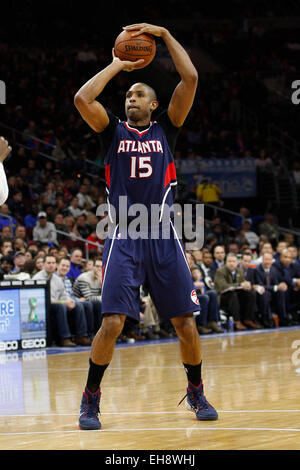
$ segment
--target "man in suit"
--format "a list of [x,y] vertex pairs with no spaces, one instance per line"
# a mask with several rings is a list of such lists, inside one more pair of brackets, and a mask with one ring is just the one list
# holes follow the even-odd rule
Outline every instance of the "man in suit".
[[235,253],[229,253],[226,258],[226,262],[224,266],[220,268],[216,271],[214,282],[216,291],[217,291],[220,299],[220,308],[225,310],[231,316],[233,316],[235,329],[239,331],[247,328],[254,329],[260,328],[260,325],[255,322],[255,294],[249,281],[245,280],[243,271],[238,265],[238,259]]
[[283,326],[289,326],[293,323],[291,320],[290,310],[295,302],[297,303],[298,292],[300,288],[300,271],[297,266],[292,264],[293,260],[292,254],[288,248],[284,248],[281,253],[278,261],[275,261],[274,266],[276,270],[279,282],[281,283],[285,283],[287,287],[286,291],[287,291],[285,307],[281,312],[280,319],[280,324]]
[[209,252],[204,252],[203,255],[202,261],[199,265],[203,277],[203,281],[207,289],[214,289],[213,274],[211,269],[211,265],[213,262],[213,258],[211,253]]
[[216,272],[220,267],[224,266],[224,262],[226,254],[224,245],[216,245],[213,250],[213,256],[214,260],[211,264],[210,267],[211,273],[214,279],[214,277]]
[[287,319],[287,291],[288,287],[286,283],[280,280],[274,263],[273,255],[270,253],[264,253],[262,259],[262,263],[257,266],[254,271],[254,282],[262,288],[258,290],[257,303],[263,325],[267,328],[273,327],[274,323],[272,315],[272,304],[274,304],[275,310],[282,322]]

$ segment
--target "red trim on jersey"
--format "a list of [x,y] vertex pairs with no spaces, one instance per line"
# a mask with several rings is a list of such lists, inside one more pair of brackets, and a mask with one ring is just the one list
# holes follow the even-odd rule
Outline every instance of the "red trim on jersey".
[[176,170],[174,162],[170,162],[172,163],[169,163],[166,171],[164,184],[164,188],[169,185],[169,184],[172,180],[176,180]]
[[136,129],[131,127],[127,124],[128,123],[124,121],[125,126],[128,130],[136,132],[139,136],[143,136],[146,132],[147,133],[150,128],[151,128],[153,121],[150,121],[149,128],[141,132],[140,132]]
[[104,273],[106,264],[104,263],[103,267],[102,268],[102,283],[103,281]]
[[105,177],[108,188],[110,188],[110,164],[107,164],[105,167]]

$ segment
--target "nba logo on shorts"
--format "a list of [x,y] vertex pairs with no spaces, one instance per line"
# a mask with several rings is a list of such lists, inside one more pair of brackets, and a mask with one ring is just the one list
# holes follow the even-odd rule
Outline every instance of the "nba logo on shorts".
[[191,299],[195,304],[199,305],[199,303],[197,295],[196,290],[192,290],[191,293]]

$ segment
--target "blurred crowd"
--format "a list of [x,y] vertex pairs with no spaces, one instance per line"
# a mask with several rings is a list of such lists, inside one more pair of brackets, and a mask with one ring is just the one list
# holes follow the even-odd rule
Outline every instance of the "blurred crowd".
[[[74,95],[81,85],[111,61],[111,34],[101,15],[101,4],[96,7],[92,19],[89,10],[71,18],[73,1],[53,2],[47,16],[28,0],[12,15],[8,15],[6,27],[0,30],[0,74],[7,86],[7,104],[1,108],[2,133],[13,146],[12,156],[4,163],[10,191],[8,200],[0,209],[1,278],[25,279],[42,276],[52,282],[51,317],[53,321],[53,339],[61,346],[89,345],[101,322],[101,260],[104,241],[96,230],[100,218],[96,216],[96,208],[105,201],[105,175],[101,140],[82,120],[73,104]],[[251,18],[269,18],[294,14],[295,2],[287,1],[283,10],[279,2],[257,2],[243,7],[232,0],[215,10],[213,2],[195,8],[187,2],[174,2],[170,0],[161,5],[159,10],[150,2],[143,5],[148,22],[159,23],[163,16],[175,21],[179,10],[181,19],[195,18],[194,34],[188,34],[179,27],[175,37],[188,49],[199,45],[224,67],[222,73],[206,76],[199,74],[199,85],[193,108],[179,136],[174,159],[197,158],[234,158],[253,157],[259,170],[280,174],[282,157],[277,148],[270,147],[267,142],[266,125],[271,118],[297,137],[299,122],[293,109],[271,99],[263,80],[265,76],[260,72],[290,73],[299,68],[295,58],[296,30],[269,30],[262,22],[251,23]],[[240,216],[216,217],[216,212],[207,206],[204,245],[186,253],[201,308],[200,314],[195,317],[200,334],[222,333],[230,316],[236,330],[289,325],[298,322],[299,262],[299,241],[291,235],[279,232],[274,214],[253,214],[245,207],[241,207]],[[171,324],[161,324],[156,310],[148,293],[141,288],[140,322],[137,326],[128,319],[119,341],[131,342],[148,339],[171,338],[176,334]],[[132,79],[130,74],[119,74],[105,89],[105,105],[118,116],[123,110],[118,108]],[[216,186],[201,184],[191,196],[201,202],[220,204],[221,196]],[[121,17],[124,25],[133,22],[125,5],[116,20],[113,15],[109,27],[119,33]],[[234,18],[233,27],[226,24],[219,28],[203,27],[202,19]],[[290,164],[296,184],[300,185],[300,163],[291,159]],[[14,21],[15,36],[11,39],[10,19]],[[176,80],[176,74],[169,69],[167,79]],[[249,109],[257,117],[249,120]],[[164,107],[166,95],[160,99]],[[114,9],[114,1],[108,8]]]
[[[195,287],[194,295],[199,299],[200,313],[195,315],[199,334],[221,333],[228,328],[229,317],[235,331],[296,325],[300,320],[300,275],[299,242],[292,234],[279,232],[274,215],[252,215],[247,207],[240,207],[240,214],[225,220],[212,214],[211,220],[205,221],[204,234],[204,245],[200,247],[195,242],[186,246],[186,256]],[[2,206],[10,218],[0,216],[0,278],[24,280],[31,279],[45,279],[50,281],[51,302],[50,327],[52,338],[59,346],[89,345],[101,324],[102,261],[103,243],[97,236],[95,225],[99,219],[91,210],[91,200],[86,206],[77,204],[80,197],[74,195],[72,209],[74,214],[63,213],[59,207],[52,207],[52,212],[38,211],[36,218],[26,216],[22,220],[11,204]],[[162,323],[148,291],[142,286],[140,292],[140,323],[128,319],[118,341],[126,342],[176,337],[171,322]],[[77,228],[87,233],[79,232],[80,240],[74,238]],[[22,204],[22,198],[19,194],[16,204]],[[86,224],[87,218],[92,225]],[[84,218],[80,211],[85,211]],[[69,239],[68,234],[74,235]]]

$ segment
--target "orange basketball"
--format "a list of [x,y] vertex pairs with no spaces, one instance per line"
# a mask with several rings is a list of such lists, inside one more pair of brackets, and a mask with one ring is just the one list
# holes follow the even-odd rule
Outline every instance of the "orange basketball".
[[116,39],[114,47],[115,51],[115,55],[122,60],[136,61],[143,58],[145,62],[137,68],[143,68],[147,66],[153,59],[155,55],[156,51],[156,45],[155,40],[152,35],[144,33],[138,36],[132,37],[132,34],[136,31],[129,31],[123,30]]

